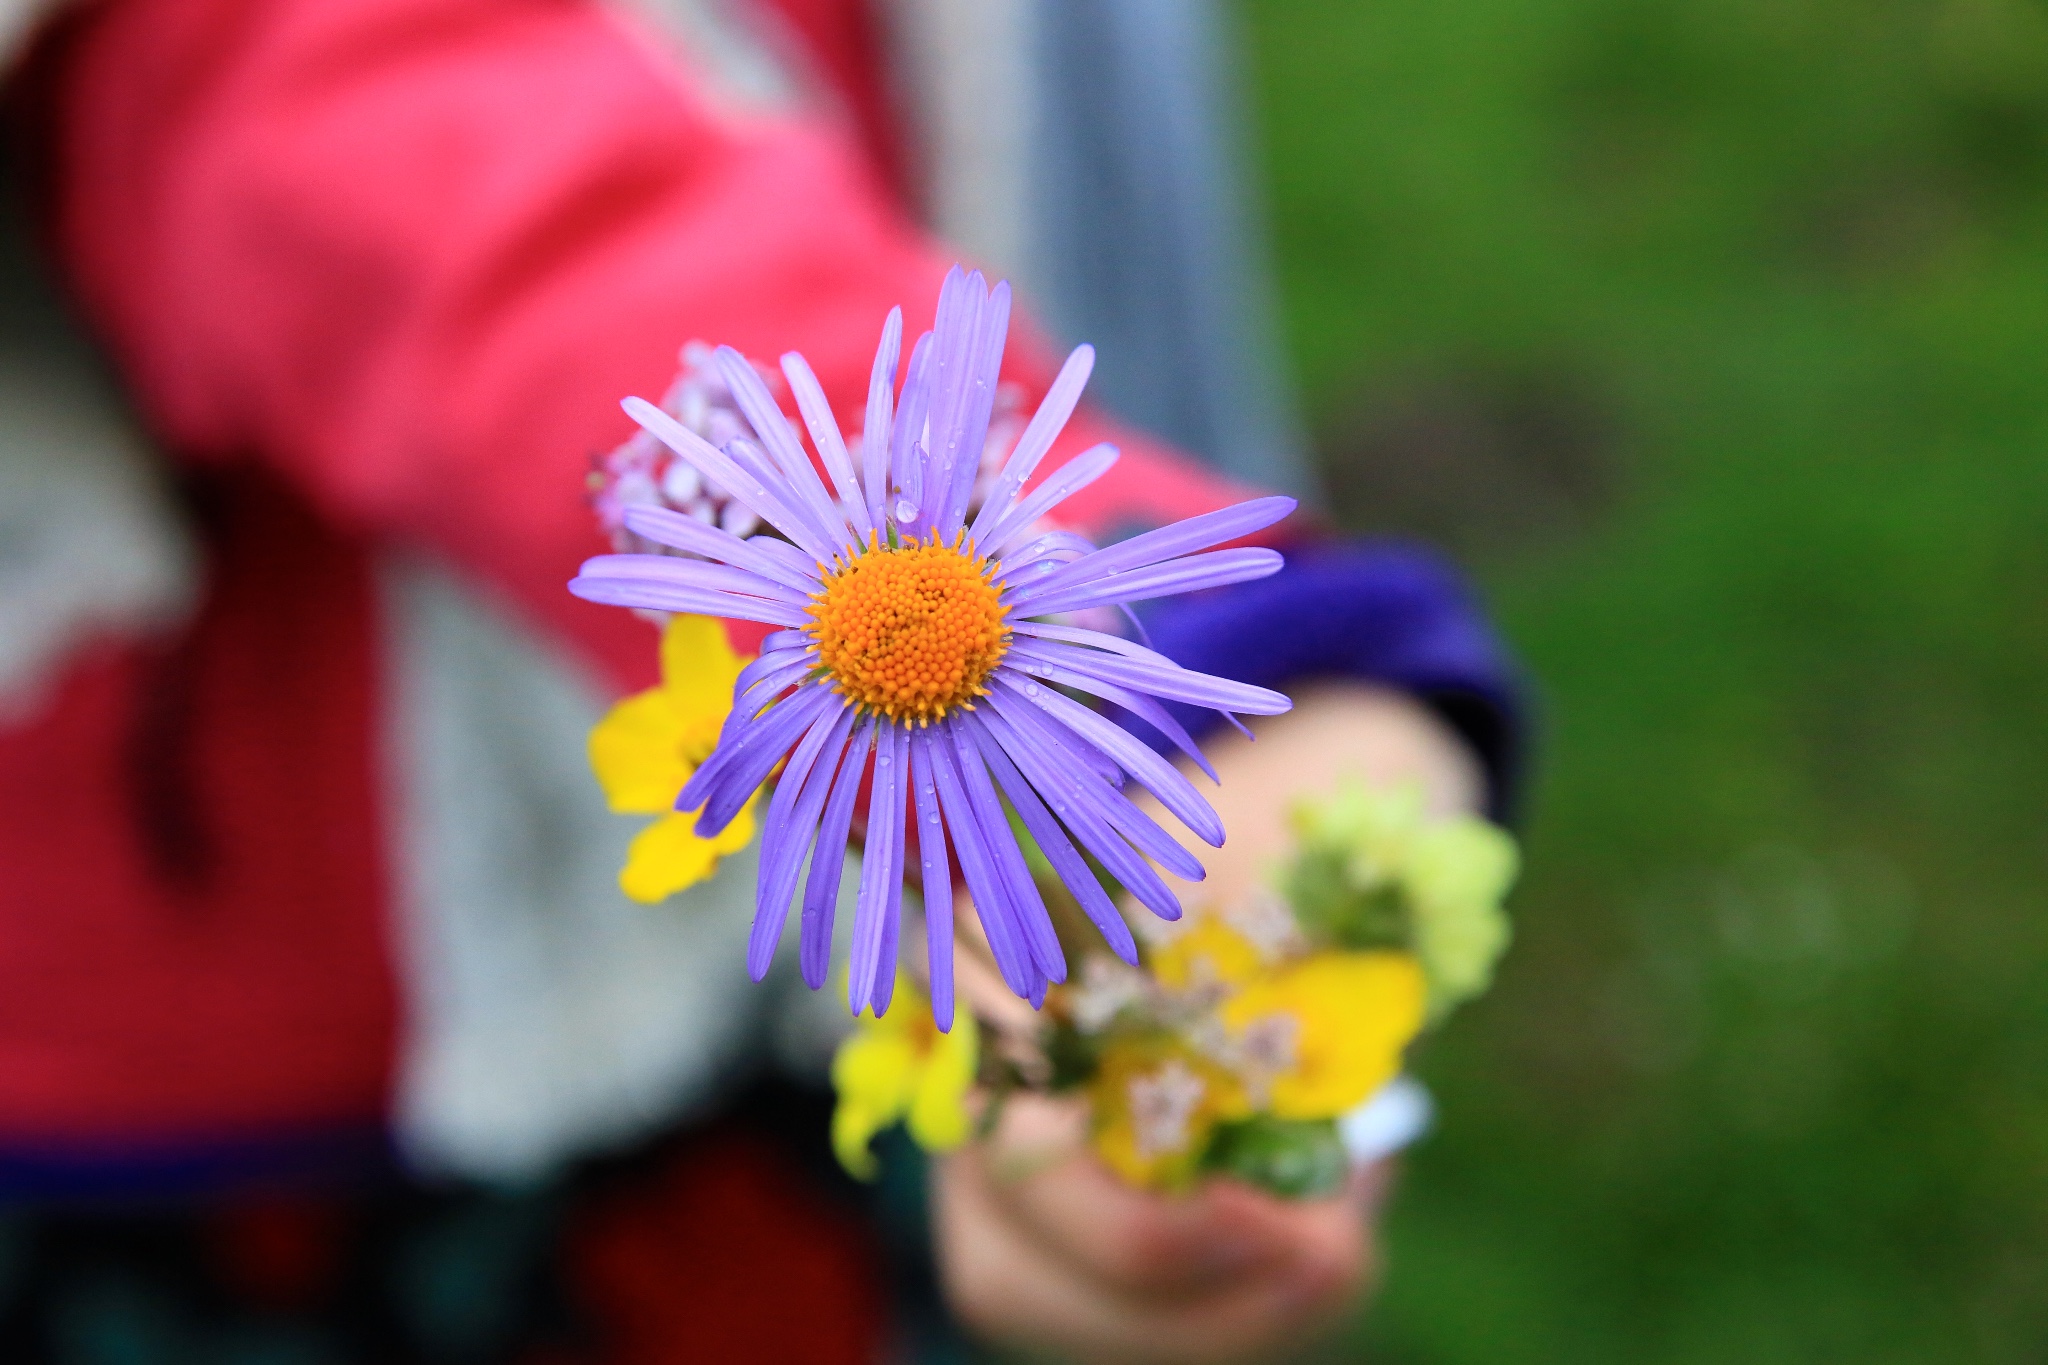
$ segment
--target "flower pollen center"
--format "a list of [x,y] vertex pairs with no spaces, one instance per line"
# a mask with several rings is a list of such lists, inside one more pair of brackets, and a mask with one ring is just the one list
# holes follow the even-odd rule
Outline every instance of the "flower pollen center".
[[838,691],[855,702],[898,721],[929,722],[985,693],[984,681],[1006,651],[1008,634],[998,588],[989,581],[990,565],[956,540],[954,545],[912,541],[897,548],[871,544],[842,569],[828,575],[810,607],[820,662]]

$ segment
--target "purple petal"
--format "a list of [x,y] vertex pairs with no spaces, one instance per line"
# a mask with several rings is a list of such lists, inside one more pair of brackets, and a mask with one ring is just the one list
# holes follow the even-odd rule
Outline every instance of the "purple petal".
[[961,862],[962,871],[992,953],[1007,986],[1021,998],[1029,992],[1039,972],[1017,926],[1016,917],[971,800],[967,796],[949,734],[942,728],[920,730],[912,736],[913,743],[926,751],[949,836]]
[[[847,556],[853,541],[843,516],[834,510],[820,488],[815,474],[806,469],[803,480],[792,480],[763,448],[749,438],[737,437],[722,448],[727,455],[769,486],[782,491],[795,512],[804,517],[813,534],[835,547],[829,562],[837,563]],[[815,576],[823,571],[808,555],[801,555],[801,563]]]
[[742,673],[735,686],[736,695],[731,709],[722,725],[718,743],[722,744],[745,725],[752,721],[786,689],[800,683],[811,670],[813,662],[807,654],[794,657],[770,655],[765,658],[770,667],[750,677],[749,673],[763,662],[759,660]]
[[780,940],[803,856],[811,845],[821,811],[855,716],[855,708],[845,707],[835,715],[820,716],[800,742],[778,782],[764,822],[757,885],[757,903],[748,950],[749,974],[755,982],[764,978]]
[[[1033,712],[1038,723],[1050,731],[1059,745],[1101,782],[1120,791],[1127,779],[1123,768],[1094,745],[1086,741],[1054,717],[1033,707]],[[1029,678],[1017,678],[1000,665],[993,675],[1000,681],[1005,678],[1021,687],[1029,683]]]
[[757,745],[740,756],[707,786],[703,808],[696,826],[700,834],[709,835],[723,829],[744,807],[753,793],[766,781],[805,729],[819,716],[846,704],[835,693],[818,698],[821,689],[810,688],[792,695],[769,712],[806,703],[773,731],[764,731]]
[[934,359],[927,453],[930,459],[929,479],[922,481],[919,514],[910,530],[918,535],[936,523],[950,494],[952,464],[957,452],[961,422],[966,406],[979,324],[987,302],[984,280],[979,271],[969,273],[957,265],[949,271],[942,288],[934,323]]
[[997,525],[1011,507],[1072,414],[1091,373],[1095,354],[1092,346],[1084,344],[1072,351],[1019,439],[973,525],[969,537],[979,543],[987,531]]
[[590,602],[673,612],[686,612],[794,627],[808,624],[811,619],[807,611],[763,598],[687,587],[666,579],[579,576],[568,584],[569,592]]
[[935,529],[940,538],[949,540],[963,528],[966,508],[979,471],[998,382],[1011,308],[1011,287],[1007,281],[998,282],[990,292],[978,323],[964,403],[951,468],[951,484],[941,519]]
[[900,906],[903,887],[899,870],[899,880],[891,893],[891,906],[884,919],[884,935],[879,958],[880,969],[870,994],[869,1005],[877,1019],[886,1014],[892,1000],[900,949]]
[[791,747],[801,729],[839,697],[821,686],[802,687],[792,696],[747,721],[742,728],[720,741],[709,758],[693,773],[677,798],[676,810],[687,811],[705,807],[696,828],[708,838],[722,830],[731,813],[711,824],[712,812],[729,804],[717,799],[736,787],[740,797],[729,805],[733,814]]
[[852,524],[855,543],[864,543],[872,526],[858,480],[836,419],[821,386],[808,363],[800,353],[791,350],[781,358],[781,365],[813,442],[834,484],[847,521]]
[[1174,661],[1143,643],[1135,642],[1107,632],[1043,621],[1012,621],[1010,627],[1013,632],[1033,637],[1106,650],[1132,657],[1170,664]]
[[[1218,775],[1191,735],[1167,710],[1151,697],[1066,667],[1027,659],[1022,666],[1013,666],[1006,660],[1002,668],[1017,674],[1026,673],[1103,698],[1125,709],[1154,727],[1214,782],[1220,782]],[[1027,679],[1022,683],[1027,695],[1035,695],[1032,684]]]
[[[1083,536],[1068,532],[1053,531],[1042,534],[1005,558],[997,567],[997,582],[1007,595],[1014,585],[1028,581],[1037,574],[1049,574],[1052,568],[1094,551],[1094,544]],[[1035,570],[1033,575],[1026,575],[1026,569]]]
[[1215,812],[1181,773],[1123,729],[1053,689],[1042,688],[1027,700],[1047,711],[1111,757],[1200,838],[1212,846],[1221,847],[1225,832]]
[[1283,693],[1191,670],[1169,661],[1160,663],[1048,641],[1012,640],[1011,655],[1045,662],[1151,695],[1214,709],[1256,715],[1279,715],[1293,708],[1291,700]]
[[[930,399],[933,333],[925,332],[912,349],[906,381],[899,399],[895,426],[892,433],[889,469],[886,483],[892,483],[914,501],[921,496],[917,451],[928,416]],[[885,517],[895,518],[884,496]]]
[[954,1018],[953,927],[953,891],[931,754],[919,735],[913,734],[909,746],[927,937],[928,973],[934,1020],[941,1032],[949,1032]]
[[1030,533],[1037,522],[1062,501],[1085,488],[1104,475],[1120,458],[1115,445],[1104,443],[1093,447],[1065,463],[1051,474],[1036,490],[1015,505],[990,532],[988,542],[980,552],[998,556],[1020,537]]
[[785,487],[795,494],[794,506],[808,515],[819,533],[843,547],[851,540],[843,515],[833,510],[831,502],[796,434],[756,370],[741,354],[729,346],[720,346],[714,355],[716,364],[731,393],[786,482]]
[[955,716],[944,726],[968,796],[974,808],[987,847],[1023,941],[1040,971],[1052,982],[1064,981],[1067,966],[1049,915],[993,787],[987,767],[972,736]]
[[872,786],[861,876],[855,914],[848,987],[850,1011],[857,1015],[871,1003],[879,973],[886,971],[893,979],[893,964],[883,965],[880,957],[889,922],[900,912],[903,867],[905,774],[908,768],[903,727],[891,723],[881,723],[877,729],[875,772]]
[[885,500],[888,492],[889,448],[893,416],[894,389],[903,328],[902,309],[892,308],[886,321],[872,368],[868,404],[864,420],[862,439],[863,485],[870,525],[878,530],[883,523]]
[[1285,561],[1276,551],[1260,548],[1242,548],[1197,554],[1121,574],[1107,576],[1081,586],[1032,596],[1027,613],[1038,616],[1150,599],[1259,579],[1277,572]]
[[750,538],[747,543],[762,553],[782,563],[788,571],[806,576],[811,582],[810,592],[814,595],[821,589],[823,577],[827,571],[826,565],[814,559],[805,551],[790,543],[768,535],[757,535]]
[[[1090,781],[1084,769],[1064,761],[1067,754],[1023,723],[1033,708],[1006,697],[1004,707],[991,706],[988,726],[1015,761],[1041,791],[1055,793],[1055,810],[1075,836],[1132,895],[1168,921],[1181,917],[1180,902],[1152,867],[1132,849],[1133,842],[1187,880],[1202,881],[1206,874],[1199,863],[1115,789]],[[1122,832],[1128,826],[1135,838]]]
[[823,563],[831,561],[835,550],[830,540],[821,540],[800,515],[771,488],[719,450],[644,399],[629,397],[621,404],[629,416],[681,458]]
[[578,576],[585,579],[607,578],[671,583],[690,588],[756,597],[800,608],[806,606],[816,586],[796,589],[748,570],[703,560],[656,554],[623,553],[603,555],[584,561]]
[[1252,533],[1281,520],[1298,506],[1295,499],[1275,496],[1251,500],[1209,513],[1199,515],[1141,534],[1095,552],[1031,583],[1017,598],[1020,607],[1036,596],[1089,584],[1106,575],[1124,573],[1196,552]]
[[989,701],[1020,733],[1029,737],[1046,756],[1040,762],[1051,763],[1055,754],[1060,757],[1059,771],[1071,775],[1075,789],[1087,796],[1091,808],[1100,814],[1138,850],[1187,881],[1204,881],[1206,872],[1199,860],[1131,801],[1113,781],[1095,780],[1091,765],[1074,760],[1093,752],[1090,744],[1011,688],[997,687]]
[[833,925],[854,805],[875,727],[873,718],[864,720],[844,754],[822,815],[806,881],[800,931],[800,971],[807,985],[814,991],[822,986],[830,966]]
[[[733,690],[736,699],[742,699],[764,679],[793,667],[810,663],[811,659],[808,643],[800,631],[779,631],[764,640],[763,652],[743,667],[736,679]],[[772,644],[779,637],[795,637],[796,647]],[[760,709],[757,703],[746,715],[751,715]]]
[[[1092,871],[1088,868],[1056,820],[977,714],[963,714],[962,724],[975,738],[976,746],[1049,863],[1117,956],[1135,966],[1138,952],[1132,934]],[[1062,789],[1055,801],[1064,809],[1069,805]]]
[[637,506],[626,509],[623,520],[628,529],[652,541],[728,563],[805,594],[815,593],[819,588],[815,562],[806,558],[794,573],[783,561],[762,552],[761,544],[786,545],[780,540],[747,541],[664,507]]

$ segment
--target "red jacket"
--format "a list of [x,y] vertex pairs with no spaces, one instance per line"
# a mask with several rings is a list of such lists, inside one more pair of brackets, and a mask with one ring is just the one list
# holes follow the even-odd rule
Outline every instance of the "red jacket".
[[[625,614],[576,602],[562,584],[601,545],[580,490],[590,456],[624,437],[621,395],[661,393],[683,339],[705,337],[762,357],[803,350],[841,411],[858,411],[880,319],[900,302],[913,329],[928,325],[946,256],[909,221],[858,134],[882,123],[855,4],[786,1],[858,117],[845,128],[722,115],[632,30],[583,0],[118,0],[82,12],[44,44],[31,111],[47,161],[49,229],[64,276],[163,448],[185,473],[209,558],[203,609],[175,639],[106,642],[77,658],[50,707],[0,734],[0,1149],[252,1134],[378,1119],[386,1107],[401,1024],[389,926],[391,876],[376,760],[379,628],[366,568],[373,548],[409,543],[437,551],[625,690],[652,680],[652,633]],[[1179,518],[1232,497],[1219,481],[1125,433],[1117,472],[1068,505],[1084,527]],[[1035,397],[1050,375],[1045,348],[1013,345],[1010,374]],[[1068,430],[1065,453],[1104,437],[1104,423],[1084,415]]]

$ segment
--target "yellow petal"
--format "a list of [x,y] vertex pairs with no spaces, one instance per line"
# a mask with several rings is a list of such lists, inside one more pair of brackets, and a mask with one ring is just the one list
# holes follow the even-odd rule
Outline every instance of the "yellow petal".
[[655,813],[668,811],[694,767],[683,759],[678,741],[683,725],[671,698],[661,689],[650,689],[621,700],[592,730],[587,743],[591,765],[612,810],[623,813]]
[[[958,1013],[951,1033],[939,1034],[929,1021],[927,1003],[919,999],[914,1003],[925,1019],[924,1028],[933,1036],[917,1080],[908,1115],[908,1129],[913,1139],[926,1151],[940,1152],[952,1150],[966,1141],[971,1129],[971,1117],[964,1102],[973,1085],[979,1062],[978,1031],[972,1014]],[[907,1000],[899,1008],[907,1008],[914,1002]]]
[[877,1165],[868,1147],[874,1135],[896,1122],[910,1102],[917,1071],[916,1051],[904,1031],[864,1019],[840,1045],[832,1064],[832,1080],[837,1097],[832,1126],[833,1146],[842,1165],[857,1178],[872,1179]]
[[686,724],[711,719],[722,721],[731,709],[733,686],[746,661],[732,650],[723,623],[716,618],[692,614],[673,615],[664,631],[661,647],[662,689]]
[[699,837],[694,830],[696,814],[670,812],[646,827],[632,842],[618,881],[623,892],[636,901],[652,904],[708,878],[716,868],[719,854],[714,841]]
[[1186,929],[1171,936],[1153,952],[1151,964],[1159,981],[1171,989],[1182,990],[1201,985],[1240,986],[1254,978],[1263,967],[1263,956],[1255,943],[1214,915],[1206,913]]
[[1425,990],[1423,972],[1413,956],[1391,952],[1323,952],[1271,975],[1226,1002],[1220,1014],[1233,1033],[1270,1014],[1287,1013],[1296,1019],[1294,1066],[1273,1082],[1269,1106],[1274,1116],[1286,1119],[1334,1118],[1362,1101],[1397,1074],[1405,1048],[1419,1030],[1423,1017]]
[[918,1058],[910,1040],[900,1033],[862,1026],[842,1042],[834,1057],[832,1068],[833,1088],[842,1101],[852,1101],[872,1111],[897,1117],[907,1108],[915,1084]]
[[831,1124],[831,1138],[835,1155],[844,1169],[857,1180],[873,1181],[879,1173],[879,1163],[870,1148],[873,1137],[894,1122],[896,1115],[882,1115],[857,1104],[842,1100],[835,1107]]
[[756,815],[761,793],[757,790],[747,803],[722,832],[709,841],[714,854],[722,856],[743,850],[753,839],[756,831]]

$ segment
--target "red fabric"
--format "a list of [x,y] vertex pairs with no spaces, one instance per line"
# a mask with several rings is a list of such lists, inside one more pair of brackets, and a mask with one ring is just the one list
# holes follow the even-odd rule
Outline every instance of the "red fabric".
[[[844,413],[858,410],[882,317],[900,302],[913,329],[928,324],[947,257],[913,228],[853,144],[827,129],[715,113],[630,32],[579,0],[113,0],[82,12],[45,56],[50,105],[36,113],[54,171],[54,232],[72,287],[168,450],[234,490],[261,472],[284,491],[242,497],[217,535],[207,618],[186,647],[204,684],[184,739],[201,773],[192,813],[216,840],[220,875],[178,891],[144,858],[118,756],[147,684],[132,650],[81,667],[53,712],[0,739],[0,1144],[61,1131],[158,1134],[313,1121],[377,1108],[387,1087],[398,1020],[384,926],[389,888],[378,829],[386,816],[369,757],[381,737],[371,682],[378,656],[364,566],[372,546],[405,542],[440,553],[602,670],[621,690],[653,681],[653,634],[626,612],[577,602],[562,585],[601,546],[580,493],[588,458],[627,434],[619,396],[662,392],[683,339],[702,336],[763,357],[801,348]],[[1121,469],[1067,505],[1082,526],[1170,520],[1226,501],[1227,487],[1128,437]],[[1036,394],[1050,378],[1049,357],[1027,340],[1015,345],[1008,373]],[[1084,414],[1049,464],[1114,433]]]
[[911,188],[907,152],[894,105],[880,27],[879,0],[761,0],[764,6],[781,17],[801,42],[812,65],[846,109],[862,150],[891,186],[906,196]]
[[373,619],[362,557],[284,496],[243,478],[210,509],[211,590],[200,618],[175,642],[103,648],[77,662],[52,707],[30,724],[0,731],[0,1114],[0,1140],[237,1136],[276,1123],[374,1119],[388,1088],[396,1014],[381,915],[386,865],[375,819],[379,778],[371,762]]
[[597,1358],[609,1365],[687,1365],[694,1362],[753,1362],[759,1365],[866,1365],[882,1356],[880,1250],[859,1216],[818,1196],[795,1163],[774,1145],[740,1132],[719,1132],[685,1147],[649,1178],[634,1181],[580,1214],[567,1239],[569,1288],[598,1338]]

